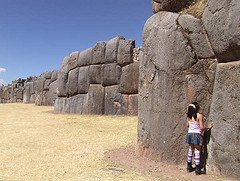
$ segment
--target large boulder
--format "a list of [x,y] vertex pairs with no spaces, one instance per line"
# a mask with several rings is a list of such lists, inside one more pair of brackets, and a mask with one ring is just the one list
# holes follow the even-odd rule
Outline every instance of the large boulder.
[[104,114],[109,115],[126,115],[127,113],[127,103],[124,98],[122,94],[120,93],[119,92],[119,86],[117,85],[113,86],[111,86],[105,87],[105,104],[104,108],[105,110]]
[[61,71],[68,72],[73,69],[77,67],[78,65],[78,60],[80,55],[78,54],[81,54],[77,51],[75,52],[73,52],[69,55],[64,58],[61,68]]
[[240,60],[240,18],[239,13],[240,5],[239,0],[209,0],[203,14],[203,22],[213,49],[217,57],[219,62],[227,62],[236,60]]
[[83,113],[87,114],[93,114],[102,115],[104,112],[104,87],[101,85],[97,84],[93,84],[89,86],[89,91],[86,98],[86,112]]
[[119,42],[118,53],[117,57],[117,61],[120,66],[124,66],[129,64],[132,63],[133,63],[133,50],[135,47],[135,41],[133,40],[122,40],[122,38]]
[[152,0],[152,3],[153,13],[156,13],[162,11],[176,12],[180,12],[182,9],[187,7],[193,2],[195,1],[193,0]]
[[117,55],[119,43],[119,41],[124,39],[124,37],[120,36],[118,36],[108,41],[106,45],[105,60],[105,62],[110,63],[118,62],[117,61]]
[[139,62],[135,62],[122,68],[122,72],[120,82],[120,88],[119,92],[123,94],[137,94],[138,92],[139,74]]
[[214,90],[213,94],[210,114],[210,118],[214,123],[214,127],[212,130],[212,138],[210,142],[209,160],[209,164],[212,168],[225,175],[240,178],[240,164],[239,157],[240,143],[239,139],[240,131],[240,109],[239,105],[240,95],[240,60],[235,62],[227,63],[222,63],[218,64],[214,86]]
[[67,85],[66,83],[66,88],[67,96],[72,96],[77,94],[78,92],[78,81],[79,69],[78,67],[74,69],[70,71],[69,70]]
[[86,67],[81,67],[79,68],[78,83],[78,93],[80,94],[84,94],[88,93],[90,83],[89,82],[89,66],[84,66]]
[[[197,101],[204,107],[204,111],[209,111],[211,97],[212,93],[214,76],[216,64],[216,60],[210,58],[212,55],[207,39],[199,35],[199,43],[204,47],[203,50],[197,47],[196,42],[190,41],[194,35],[205,33],[200,22],[193,17],[181,15],[175,13],[165,12],[159,12],[151,17],[144,26],[142,51],[140,61],[140,72],[138,108],[138,153],[142,155],[146,155],[157,160],[164,160],[171,161],[175,163],[185,163],[186,151],[186,145],[184,142],[187,131],[186,124],[186,109],[188,104],[193,101]],[[206,59],[198,59],[199,56]],[[207,53],[201,52],[206,49]],[[191,30],[188,33],[187,29]]]
[[120,83],[121,72],[122,70],[120,66],[116,63],[111,63],[113,64],[103,64],[102,67],[102,84],[103,86],[107,86],[116,85]]
[[91,48],[89,48],[85,50],[81,52],[80,52],[77,62],[77,66],[81,67],[84,66],[90,65],[92,61],[93,55],[93,49]]
[[101,84],[102,82],[102,65],[91,65],[89,69],[89,80],[90,84]]
[[104,42],[97,42],[95,46],[94,46],[92,50],[93,54],[92,59],[92,64],[101,64],[105,62],[105,56],[106,42],[102,41]]

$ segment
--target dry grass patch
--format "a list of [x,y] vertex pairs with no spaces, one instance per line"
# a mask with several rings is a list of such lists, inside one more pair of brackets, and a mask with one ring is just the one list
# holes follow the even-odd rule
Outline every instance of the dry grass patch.
[[137,117],[117,116],[91,116],[77,115],[55,114],[51,113],[52,107],[42,107],[26,104],[0,104],[0,180],[146,180],[149,176],[142,175],[140,172],[124,170],[122,171],[110,169],[115,166],[106,161],[103,154],[111,149],[115,149],[136,143]]
[[195,16],[193,17],[201,18],[205,8],[207,4],[207,0],[195,0],[190,6],[182,11],[182,13],[186,13]]
[[217,177],[209,176],[196,177],[194,174],[190,175],[186,172],[184,168],[154,162],[144,158],[140,158],[135,155],[134,149],[136,145],[137,133],[137,117],[119,116],[96,116],[78,115],[56,114],[52,113],[53,107],[42,107],[26,104],[0,104],[0,180],[8,181],[21,180],[61,180],[106,181],[116,181],[120,180],[125,181],[143,181],[188,180],[224,180]]

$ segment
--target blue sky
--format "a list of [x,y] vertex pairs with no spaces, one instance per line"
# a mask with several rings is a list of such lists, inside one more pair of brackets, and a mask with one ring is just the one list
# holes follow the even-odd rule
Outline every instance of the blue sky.
[[42,72],[54,70],[60,68],[63,58],[67,55],[74,51],[80,51],[93,46],[97,41],[108,40],[118,35],[122,35],[127,39],[136,39],[136,46],[141,46],[142,40],[142,32],[144,24],[148,18],[152,15],[151,4],[150,0],[68,0],[0,0],[0,82],[8,83],[19,78],[23,78],[40,75]]

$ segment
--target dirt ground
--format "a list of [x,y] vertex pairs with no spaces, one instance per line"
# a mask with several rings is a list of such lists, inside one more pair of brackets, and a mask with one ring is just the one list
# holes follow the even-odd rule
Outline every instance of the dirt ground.
[[117,116],[92,116],[57,114],[52,113],[53,107],[41,107],[28,104],[0,104],[0,180],[7,180],[11,181],[18,180],[74,180],[99,181],[124,180],[128,181],[167,180],[180,180],[184,181],[191,180],[219,180],[223,181],[228,179],[212,174],[197,176],[192,173],[186,173],[184,166],[175,166],[164,163],[157,163],[145,158],[136,157],[134,150],[136,145],[137,131],[137,117]]

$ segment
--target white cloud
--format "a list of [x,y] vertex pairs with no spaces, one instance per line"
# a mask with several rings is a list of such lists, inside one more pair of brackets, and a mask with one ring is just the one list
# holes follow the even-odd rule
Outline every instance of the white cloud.
[[6,72],[6,69],[1,67],[0,68],[0,73],[5,72]]

